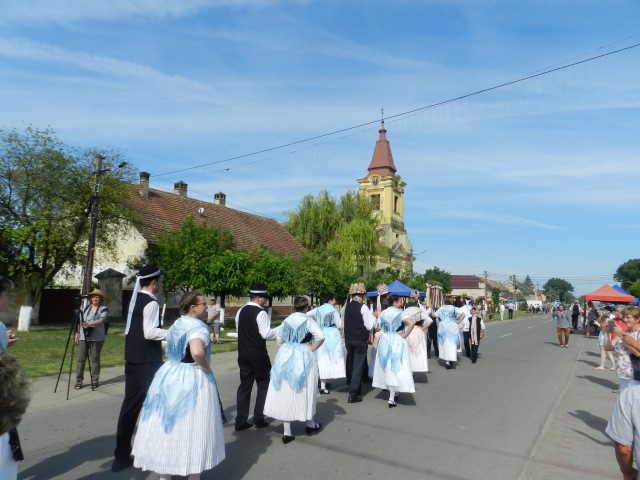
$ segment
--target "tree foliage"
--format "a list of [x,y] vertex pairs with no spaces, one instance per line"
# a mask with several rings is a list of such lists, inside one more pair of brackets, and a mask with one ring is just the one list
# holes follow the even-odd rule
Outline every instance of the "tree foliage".
[[[158,242],[150,247],[149,259],[163,269],[163,285],[168,290],[193,288],[199,290],[208,295],[218,291],[213,288],[220,282],[221,256],[235,249],[232,235],[208,224],[195,222],[193,216],[189,215],[179,230],[173,231],[168,230],[158,238]],[[244,285],[245,279],[241,278],[238,283]],[[224,259],[231,260],[227,254]],[[238,268],[238,273],[242,272],[242,268]]]
[[640,279],[640,259],[631,259],[620,265],[616,271],[613,276],[615,280],[621,282],[621,287],[629,292],[629,288]]
[[442,287],[444,295],[451,292],[451,274],[443,270],[436,266],[432,268],[426,270],[422,277],[425,284],[438,285]]
[[331,293],[335,294],[338,298],[346,298],[349,285],[356,281],[356,276],[344,271],[329,255],[326,250],[320,249],[316,249],[302,254],[297,264],[296,281],[296,292],[307,294],[313,298],[318,298],[322,299],[326,294]]
[[525,280],[524,278],[523,284],[532,289],[534,288],[534,284],[530,276],[528,275],[526,275]]
[[286,255],[274,253],[265,247],[260,247],[253,253],[237,249],[230,233],[205,223],[195,221],[193,216],[189,215],[179,230],[167,230],[150,249],[149,259],[163,269],[163,284],[166,290],[180,290],[197,289],[208,295],[214,294],[225,295],[245,295],[251,283],[258,282],[266,283],[272,296],[283,298],[295,292],[295,261]]
[[631,285],[627,291],[635,297],[640,297],[640,280],[638,280],[632,285]]
[[570,283],[563,279],[557,278],[550,278],[543,286],[543,291],[546,297],[551,301],[555,301],[566,302],[570,300],[569,293],[574,291],[574,287]]
[[[306,263],[314,255],[324,260],[323,268],[337,268],[338,272],[327,271],[327,276],[335,278],[338,283],[343,283],[345,278],[352,278],[361,269],[366,272],[375,262],[376,257],[385,251],[379,240],[377,230],[377,221],[372,214],[371,204],[366,198],[356,192],[350,191],[338,199],[332,196],[326,191],[322,191],[318,196],[306,195],[295,212],[289,212],[286,228],[301,244],[314,253],[304,258]],[[338,284],[330,290],[337,293]],[[320,275],[314,275],[316,279]]]
[[491,292],[491,298],[492,306],[495,310],[499,305],[500,303],[500,299],[501,291],[498,287],[494,287]]
[[[15,277],[26,293],[25,304],[36,305],[43,289],[53,282],[54,277],[63,267],[83,264],[86,260],[86,240],[88,236],[89,220],[85,211],[93,194],[95,174],[95,155],[99,152],[108,158],[102,168],[121,162],[121,155],[117,152],[78,149],[70,147],[57,138],[52,128],[42,130],[29,126],[24,131],[12,130],[0,130],[0,244],[2,251],[0,266],[2,273]],[[123,201],[127,193],[124,177],[127,171],[117,170],[114,174],[103,177],[100,199],[100,214],[98,218],[97,242],[107,250],[113,245],[116,233],[131,216],[131,211],[125,208]]]

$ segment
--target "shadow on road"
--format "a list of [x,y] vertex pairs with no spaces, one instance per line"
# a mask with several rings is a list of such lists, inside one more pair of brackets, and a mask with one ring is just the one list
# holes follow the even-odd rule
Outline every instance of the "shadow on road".
[[602,386],[608,389],[614,390],[618,388],[618,383],[610,380],[594,376],[588,375],[578,376],[575,378],[585,379]]
[[[600,433],[605,431],[608,420],[594,415],[587,411],[583,410],[578,410],[574,412],[568,412],[570,415],[584,422],[588,426]],[[609,440],[603,441],[596,438],[584,432],[574,429],[574,432],[587,438],[592,442],[602,446],[609,446],[613,445],[613,442]]]

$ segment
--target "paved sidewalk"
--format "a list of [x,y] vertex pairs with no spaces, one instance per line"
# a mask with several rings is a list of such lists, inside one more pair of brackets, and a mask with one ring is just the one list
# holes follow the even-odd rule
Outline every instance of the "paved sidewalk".
[[604,432],[617,398],[618,381],[615,372],[607,370],[600,371],[593,368],[599,365],[600,357],[597,337],[585,337],[581,334],[574,334],[570,336],[569,349],[578,349],[580,353],[575,363],[573,379],[560,394],[554,413],[548,420],[542,431],[520,480],[563,479],[621,479],[615,456],[613,443]]

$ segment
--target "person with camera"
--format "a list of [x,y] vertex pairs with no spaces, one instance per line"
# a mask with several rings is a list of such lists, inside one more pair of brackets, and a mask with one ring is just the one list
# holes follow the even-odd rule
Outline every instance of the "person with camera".
[[622,329],[615,321],[610,323],[606,333],[605,344],[605,349],[609,351],[613,350],[616,367],[616,373],[620,382],[620,391],[623,391],[631,385],[640,385],[640,366],[638,362],[640,355],[640,343],[638,340],[640,337],[640,309],[636,308],[626,308],[620,314],[616,308],[616,313],[623,318],[627,329]]
[[91,380],[92,389],[98,388],[99,384],[100,368],[100,354],[104,344],[106,334],[105,330],[105,326],[108,316],[107,307],[103,305],[104,295],[100,289],[95,289],[89,293],[89,303],[82,312],[78,328],[76,332],[74,342],[78,347],[78,354],[76,372],[76,380],[75,389],[83,389],[85,364],[90,354]]

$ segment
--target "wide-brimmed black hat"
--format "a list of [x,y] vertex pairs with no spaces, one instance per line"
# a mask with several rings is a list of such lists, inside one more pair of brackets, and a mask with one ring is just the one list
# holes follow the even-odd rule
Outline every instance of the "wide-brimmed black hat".
[[154,278],[160,276],[162,273],[161,269],[156,265],[152,264],[148,264],[141,268],[137,274],[137,276],[141,278],[148,279]]
[[255,283],[250,286],[249,293],[250,295],[255,296],[268,297],[268,291],[267,286],[263,283]]

